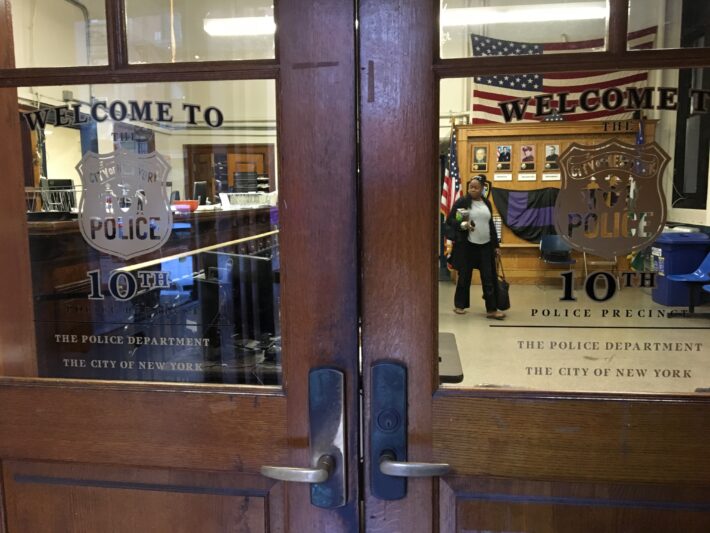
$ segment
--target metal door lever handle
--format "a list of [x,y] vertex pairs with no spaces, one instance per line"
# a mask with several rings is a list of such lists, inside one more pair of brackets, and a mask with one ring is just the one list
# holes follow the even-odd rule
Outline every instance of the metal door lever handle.
[[329,455],[322,455],[318,460],[315,468],[282,467],[280,466],[261,466],[261,474],[269,478],[282,481],[308,483],[323,483],[329,478],[334,468],[334,458]]
[[384,474],[397,477],[433,477],[446,475],[451,469],[450,464],[440,463],[402,462],[396,461],[393,453],[385,451],[380,458],[380,471]]

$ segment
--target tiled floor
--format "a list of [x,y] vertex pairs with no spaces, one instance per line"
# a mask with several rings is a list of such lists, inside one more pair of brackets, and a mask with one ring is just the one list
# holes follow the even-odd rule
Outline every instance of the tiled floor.
[[[578,290],[576,302],[560,302],[561,287],[516,285],[510,287],[511,306],[504,321],[486,319],[480,286],[472,285],[472,307],[464,316],[453,313],[454,284],[448,282],[439,282],[439,332],[454,332],[465,379],[454,387],[493,387],[575,391],[686,392],[710,388],[710,318],[670,318],[661,315],[673,309],[653,302],[650,289],[632,288],[622,290],[606,303],[595,302]],[[703,306],[699,311],[710,312],[710,306]]]

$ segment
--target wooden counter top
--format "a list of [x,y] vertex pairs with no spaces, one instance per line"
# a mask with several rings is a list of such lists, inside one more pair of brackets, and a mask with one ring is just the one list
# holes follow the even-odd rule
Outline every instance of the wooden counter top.
[[[173,213],[173,224],[181,222],[188,223],[193,222],[197,223],[230,219],[268,212],[276,207],[263,206],[265,207],[250,208],[242,209],[198,211],[185,213]],[[70,220],[54,220],[28,221],[28,230],[30,235],[53,235],[79,232],[78,218]]]

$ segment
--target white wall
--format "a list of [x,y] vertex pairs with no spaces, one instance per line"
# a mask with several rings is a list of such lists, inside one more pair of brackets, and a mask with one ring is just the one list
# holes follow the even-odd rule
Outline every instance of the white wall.
[[107,64],[107,54],[104,0],[80,0],[89,10],[90,48],[87,54],[86,24],[82,10],[64,0],[11,0],[16,67],[41,67],[103,65]]
[[[156,149],[171,164],[171,171],[168,179],[173,183],[173,190],[178,190],[185,198],[184,144],[276,144],[276,129],[275,82],[267,80],[248,81],[102,85],[74,87],[75,96],[83,101],[89,101],[89,90],[92,97],[106,102],[135,100],[139,102],[150,101],[166,101],[171,103],[174,123],[152,124],[133,122],[136,126],[152,129],[155,135]],[[56,141],[47,144],[47,158],[53,172],[78,179],[75,167],[81,158],[79,132],[71,128],[52,128],[53,132],[47,139],[64,139],[65,145]],[[200,113],[196,114],[198,126],[185,125],[186,114],[182,109],[183,103],[199,105],[203,111],[210,106],[218,108],[224,115],[224,126],[212,129],[206,126]],[[39,88],[24,88],[19,92],[28,104],[39,100],[48,105],[65,105],[61,98],[61,91],[67,87],[43,87]],[[108,120],[97,124],[98,148],[100,153],[114,152],[113,123]],[[83,106],[83,110],[88,112],[88,106]],[[66,149],[73,142],[74,148]]]

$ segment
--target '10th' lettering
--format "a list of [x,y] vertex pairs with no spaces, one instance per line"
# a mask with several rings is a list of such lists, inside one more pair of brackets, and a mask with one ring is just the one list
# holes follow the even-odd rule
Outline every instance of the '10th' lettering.
[[[159,288],[169,288],[171,284],[170,273],[161,271],[145,271],[141,270],[134,273],[127,271],[113,271],[109,277],[108,290],[111,296],[117,300],[122,301],[130,300],[141,290],[145,290]],[[88,299],[97,300],[104,300],[104,295],[102,291],[101,276],[100,270],[95,270],[87,272],[90,282],[90,291]]]
[[[619,276],[619,280],[609,272],[601,271],[597,271],[588,275],[584,284],[584,289],[588,297],[593,300],[599,302],[603,302],[608,300],[613,297],[618,289],[619,284],[624,287],[629,288],[634,286],[651,288],[655,287],[655,278],[656,274],[653,272],[621,272]],[[573,291],[574,285],[574,271],[569,271],[561,274],[563,282],[563,295],[559,301],[576,301]]]

